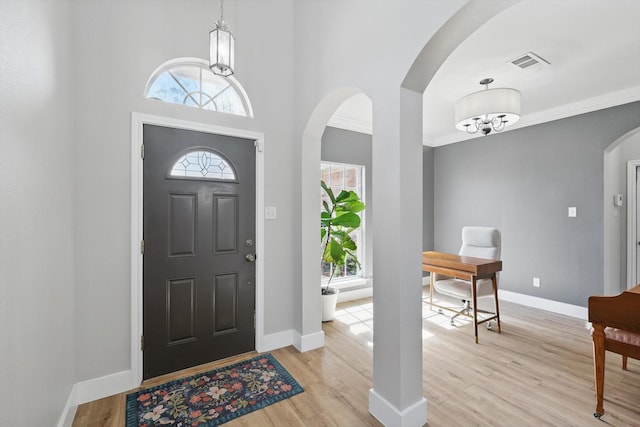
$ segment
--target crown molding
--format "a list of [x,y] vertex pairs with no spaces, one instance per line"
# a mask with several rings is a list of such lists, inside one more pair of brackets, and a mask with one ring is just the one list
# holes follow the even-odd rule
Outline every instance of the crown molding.
[[329,121],[327,125],[333,127],[357,132],[372,135],[372,123],[368,121],[357,119],[343,115],[339,114],[334,114]]

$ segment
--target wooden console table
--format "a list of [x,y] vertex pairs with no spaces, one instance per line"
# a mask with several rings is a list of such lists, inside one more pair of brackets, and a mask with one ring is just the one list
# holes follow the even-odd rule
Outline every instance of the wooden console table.
[[594,416],[599,418],[604,414],[603,403],[605,367],[605,350],[623,355],[623,369],[626,369],[626,356],[636,359],[640,359],[640,285],[633,287],[616,296],[591,296],[588,300],[588,319],[592,324],[593,330],[592,334],[596,396],[597,404]]
[[[475,342],[478,343],[478,325],[495,319],[498,327],[498,332],[500,332],[500,324],[496,273],[502,270],[502,261],[496,260],[472,257],[432,251],[422,253],[422,270],[430,273],[430,292],[429,299],[430,307],[435,306],[442,309],[459,312],[449,307],[433,304],[434,277],[434,273],[442,274],[469,281],[471,285],[473,315],[469,315],[465,313],[460,313],[472,318],[474,326]],[[489,313],[491,316],[478,320],[477,298],[477,280],[486,278],[492,280],[495,305],[495,313]]]

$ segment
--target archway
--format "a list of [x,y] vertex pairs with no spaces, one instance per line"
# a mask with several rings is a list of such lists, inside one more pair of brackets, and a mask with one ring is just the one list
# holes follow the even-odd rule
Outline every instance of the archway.
[[[374,293],[374,326],[375,332],[373,385],[369,397],[369,411],[386,425],[423,425],[427,420],[427,401],[422,395],[422,370],[421,307],[419,303],[421,295],[421,236],[411,242],[400,242],[410,249],[403,252],[404,257],[393,258],[401,270],[407,271],[400,281],[405,288],[401,296],[394,296],[393,285],[388,284],[389,277],[379,273],[377,260],[390,255],[389,247],[399,243],[397,238],[374,233],[374,258],[376,262],[376,289]],[[421,230],[422,203],[417,207],[418,215],[406,215],[411,209],[411,198],[422,196],[422,185],[405,190],[413,185],[409,171],[417,164],[411,153],[420,157],[417,168],[422,172],[421,154],[423,128],[422,99],[425,89],[447,57],[467,38],[493,17],[516,4],[519,0],[492,2],[470,0],[442,26],[426,44],[409,69],[399,89],[399,127],[397,135],[400,154],[400,174],[406,174],[390,185],[393,190],[400,189],[399,205],[407,205],[405,212],[393,211],[388,217],[396,219],[395,224],[407,222],[396,232],[401,233],[408,229]],[[374,134],[374,182],[380,182],[376,177],[376,149],[380,150]],[[376,208],[376,219],[384,214],[377,203]],[[401,325],[400,329],[387,326],[394,322]],[[396,307],[386,301],[395,297]],[[394,338],[392,333],[401,333],[401,338]],[[386,243],[382,248],[375,244],[381,241]],[[401,390],[401,396],[394,394],[394,390]],[[376,116],[374,110],[374,130],[376,127]],[[378,152],[378,158],[382,158],[382,153]],[[397,350],[389,351],[394,345]],[[381,305],[378,300],[385,301]]]
[[301,213],[302,267],[301,265],[302,280],[300,290],[300,321],[299,330],[301,338],[298,348],[302,351],[310,350],[324,345],[324,334],[321,327],[321,307],[319,286],[320,270],[320,246],[318,242],[318,187],[320,179],[321,141],[322,135],[332,115],[344,101],[362,91],[355,87],[343,87],[335,90],[327,95],[318,103],[310,117],[303,133],[301,145]]
[[[374,107],[373,126],[375,131],[373,137],[374,201],[382,199],[389,203],[376,204],[376,221],[385,226],[374,228],[374,255],[376,286],[374,291],[375,317],[375,336],[373,372],[373,386],[369,395],[369,411],[385,425],[423,425],[427,419],[427,403],[422,394],[421,277],[421,243],[422,182],[415,179],[422,170],[422,94],[440,66],[457,46],[490,19],[519,0],[489,2],[471,0],[452,16],[430,40],[416,58],[393,97],[371,92]],[[317,243],[317,185],[319,177],[320,145],[321,134],[330,116],[340,103],[358,91],[351,87],[331,92],[318,103],[304,129],[300,149],[300,182],[301,283],[294,298],[301,303],[296,309],[296,325],[302,338],[299,348],[303,351],[324,345],[324,336],[321,331],[319,293],[317,289],[320,249]],[[389,177],[375,175],[384,169],[377,167],[388,159],[398,175]],[[388,103],[378,102],[378,97],[384,97]]]
[[[629,214],[636,215],[635,208],[637,202],[635,194],[627,194],[627,168],[626,164],[628,161],[640,159],[640,128],[636,128],[612,142],[604,151],[604,198],[603,209],[604,215],[603,246],[603,263],[604,295],[614,295],[620,293],[631,283],[635,283],[632,272],[636,270],[636,236],[638,231],[634,221],[628,222]],[[615,205],[612,198],[617,194],[622,195],[622,205]]]

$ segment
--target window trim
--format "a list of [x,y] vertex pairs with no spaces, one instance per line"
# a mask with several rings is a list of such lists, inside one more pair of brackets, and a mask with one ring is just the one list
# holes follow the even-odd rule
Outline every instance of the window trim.
[[[359,213],[361,220],[361,224],[358,231],[360,233],[360,241],[358,244],[358,257],[361,265],[358,275],[351,276],[335,277],[331,280],[332,287],[341,288],[350,287],[354,285],[369,284],[366,274],[366,209]],[[323,164],[339,165],[345,167],[355,167],[359,168],[360,177],[359,179],[361,192],[360,199],[364,202],[366,193],[366,165],[357,164],[351,163],[321,160],[321,169]],[[321,274],[321,283],[323,286],[327,284],[328,278]]]

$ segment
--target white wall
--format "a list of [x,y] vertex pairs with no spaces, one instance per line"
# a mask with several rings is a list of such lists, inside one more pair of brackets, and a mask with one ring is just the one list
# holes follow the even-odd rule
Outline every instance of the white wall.
[[[3,310],[3,340],[7,314],[18,316],[30,305],[33,290],[56,289],[36,306],[46,319],[28,320],[25,326],[39,341],[17,340],[30,351],[27,363],[45,353],[39,343],[57,339],[52,361],[37,366],[37,373],[56,364],[50,406],[60,408],[73,377],[71,366],[76,359],[75,381],[83,381],[129,369],[130,299],[130,116],[134,111],[262,132],[265,136],[265,205],[278,207],[278,219],[265,223],[265,333],[276,333],[295,329],[301,334],[320,332],[317,274],[307,283],[305,273],[319,271],[318,257],[303,258],[317,247],[317,184],[313,170],[318,168],[321,129],[315,129],[317,147],[303,146],[304,132],[317,105],[341,87],[359,88],[373,100],[373,153],[375,218],[373,239],[387,244],[373,253],[377,281],[375,301],[387,300],[384,306],[376,305],[374,384],[376,395],[400,416],[413,408],[415,402],[426,412],[422,401],[420,320],[421,180],[421,94],[399,88],[408,70],[431,36],[465,1],[370,1],[250,0],[227,2],[225,15],[237,37],[237,76],[253,101],[255,120],[235,117],[142,99],[142,91],[149,75],[159,64],[179,56],[207,57],[208,32],[219,15],[218,2],[196,0],[162,1],[93,0],[72,2],[72,22],[67,22],[68,3],[56,2],[55,8],[38,3],[46,18],[43,27],[34,26],[38,13],[26,13],[20,30],[54,27],[50,33],[29,34],[38,42],[26,49],[15,39],[13,57],[24,51],[39,59],[61,58],[62,74],[55,74],[56,68],[43,66],[33,77],[44,87],[29,88],[37,101],[50,101],[42,111],[32,101],[26,106],[29,120],[42,117],[38,127],[24,129],[19,110],[2,116],[20,125],[17,132],[28,143],[44,135],[55,142],[42,153],[34,149],[19,153],[18,158],[35,162],[47,187],[37,187],[30,177],[28,211],[18,220],[15,205],[5,207],[4,178],[2,201],[2,260],[14,261],[5,279],[35,287],[10,291],[19,299],[20,312]],[[48,255],[42,272],[15,272],[28,257],[8,256],[15,248],[6,244],[4,229],[12,227],[6,236],[27,237]],[[75,166],[72,184],[68,167],[44,174],[46,165],[70,165],[70,156]],[[3,367],[23,354],[6,353],[3,342]],[[5,3],[12,13],[30,1]],[[14,71],[6,78],[11,81],[30,77]],[[54,199],[61,203],[41,209],[41,201]],[[2,34],[18,30],[17,24],[4,28]],[[26,170],[2,168],[28,177]],[[305,289],[311,288],[314,298],[306,299]],[[310,204],[303,203],[308,187]],[[384,174],[385,166],[398,174]],[[72,57],[67,44],[72,35]],[[73,70],[73,81],[63,78]],[[23,202],[16,196],[7,202]],[[318,156],[305,156],[308,149]]]
[[[626,162],[632,160],[640,160],[640,133],[636,133],[624,141],[621,145],[622,153],[621,162],[624,163],[624,167],[626,168]],[[624,177],[621,178],[624,180],[626,186],[626,181]]]
[[[130,178],[129,174],[130,112],[135,111],[258,131],[265,133],[265,205],[278,207],[278,219],[265,223],[265,330],[266,334],[296,329],[303,334],[301,304],[298,292],[304,281],[300,273],[301,254],[298,229],[300,208],[296,195],[300,194],[300,142],[303,129],[315,105],[327,93],[346,84],[363,87],[390,115],[390,130],[381,125],[381,152],[388,138],[399,138],[399,86],[411,64],[432,33],[464,2],[424,2],[336,2],[248,1],[226,3],[225,16],[236,36],[237,76],[254,103],[255,120],[173,106],[141,98],[149,74],[164,61],[181,56],[207,57],[208,31],[220,12],[216,3],[195,0],[175,2],[98,0],[74,3],[74,46],[76,75],[75,156],[79,160],[75,177],[75,222],[78,380],[85,380],[129,369],[129,268]],[[331,22],[331,33],[323,30],[326,23]],[[310,216],[317,218],[317,209]]]
[[[626,202],[624,207],[614,206],[612,199],[613,195],[621,192],[626,186],[626,164],[623,170],[620,158],[622,147],[618,146],[609,152],[605,151],[603,176],[604,180],[603,213],[604,211],[603,256],[603,292],[607,295],[614,295],[620,292],[620,279],[626,276],[625,266],[626,262],[626,241],[621,241],[620,232],[626,232]],[[624,179],[625,183],[621,184]]]
[[344,98],[340,98],[342,88],[357,88],[371,98],[373,105],[373,201],[376,211],[374,222],[374,301],[375,306],[374,387],[373,400],[381,405],[374,408],[375,416],[381,415],[376,409],[388,409],[388,414],[422,409],[421,394],[420,283],[420,272],[422,192],[421,95],[400,89],[401,83],[419,53],[431,36],[464,2],[431,1],[427,2],[405,1],[384,2],[331,0],[322,2],[304,1],[294,3],[296,137],[301,145],[297,148],[299,185],[296,190],[301,196],[301,234],[300,251],[305,255],[300,273],[300,308],[296,313],[296,327],[305,334],[312,334],[320,329],[317,307],[308,301],[318,291],[319,254],[316,226],[312,218],[317,217],[317,196],[306,198],[317,186],[320,130],[330,115],[323,108],[337,107]]
[[74,3],[74,41],[77,105],[75,120],[77,166],[75,180],[75,225],[77,304],[77,362],[78,380],[86,380],[129,369],[130,302],[130,115],[133,111],[261,132],[265,134],[265,204],[278,207],[278,219],[265,222],[265,334],[290,330],[293,324],[293,266],[300,258],[293,249],[294,231],[291,225],[296,212],[291,196],[294,178],[292,171],[293,88],[292,83],[292,0],[226,2],[225,17],[236,36],[236,76],[246,90],[253,104],[255,119],[249,119],[143,99],[143,91],[148,78],[155,69],[167,60],[178,57],[208,58],[208,33],[219,16],[219,2],[194,0],[166,1],[145,0],[131,1],[94,0]]
[[54,425],[60,416],[75,380],[74,323],[72,171],[74,166],[71,118],[73,104],[70,3],[66,1],[3,0],[0,4],[0,176],[0,424],[4,426]]

